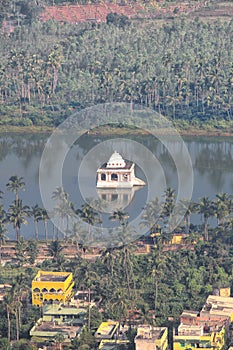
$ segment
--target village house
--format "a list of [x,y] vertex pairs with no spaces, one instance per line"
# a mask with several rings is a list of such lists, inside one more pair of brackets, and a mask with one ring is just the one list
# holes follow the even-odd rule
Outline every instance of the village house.
[[138,350],[166,350],[168,347],[168,331],[166,327],[155,327],[148,325],[139,325],[137,330],[137,334],[134,341],[135,343],[135,349]]
[[207,348],[213,350],[221,350],[224,345],[225,327],[221,327],[216,331],[211,331],[202,326],[198,325],[186,325],[180,324],[178,328],[178,334],[173,334],[173,350],[184,350],[186,349],[193,350],[197,348]]
[[53,304],[51,305],[43,305],[42,312],[43,316],[37,321],[30,331],[30,336],[32,337],[32,341],[39,343],[45,341],[53,340],[58,334],[62,334],[67,341],[70,341],[70,339],[74,338],[79,334],[80,334],[86,322],[86,309],[82,308],[75,307],[74,305]]
[[72,291],[74,284],[72,273],[68,272],[59,272],[43,271],[39,271],[35,277],[32,282],[32,304],[34,305],[41,306],[45,303],[61,303],[59,302],[65,303],[71,299],[72,295]]
[[119,322],[111,320],[107,320],[109,321],[102,322],[95,333],[95,335],[96,339],[101,340],[106,339],[104,340],[114,339],[115,334],[116,335],[119,328]]

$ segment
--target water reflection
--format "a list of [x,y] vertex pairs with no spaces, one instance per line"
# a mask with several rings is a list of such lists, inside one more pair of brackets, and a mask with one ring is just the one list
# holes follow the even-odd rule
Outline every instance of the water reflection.
[[[3,204],[7,211],[14,198],[14,194],[6,191],[5,186],[11,175],[23,176],[26,183],[26,191],[20,194],[24,204],[31,206],[37,204],[42,206],[38,182],[38,172],[41,155],[46,141],[50,135],[47,134],[0,134],[0,190],[5,192]],[[186,137],[184,140],[188,148],[192,161],[194,172],[194,185],[193,200],[196,201],[201,197],[205,195],[213,199],[217,193],[224,192],[232,194],[233,182],[233,142],[231,138],[204,138]],[[64,177],[64,188],[70,195],[70,199],[74,202],[76,207],[80,207],[84,203],[84,199],[78,189],[78,170],[85,154],[97,144],[108,139],[107,137],[84,135],[77,144],[74,144],[64,164],[63,179]],[[137,136],[133,135],[128,137],[142,144],[151,150],[164,169],[167,186],[175,188],[177,194],[177,178],[175,165],[165,146],[160,143],[157,139],[150,136]],[[126,211],[139,212],[144,205],[145,196],[143,190],[139,191],[134,187],[131,193],[115,193],[98,192],[98,196],[103,199],[106,198],[107,203],[111,210],[121,207],[127,207]],[[29,224],[22,228],[22,234],[26,237],[32,237],[34,233],[34,227],[33,220],[29,218]],[[174,151],[182,158],[182,146],[171,139],[166,142],[171,142]],[[48,172],[48,183],[49,181],[49,173],[54,164],[55,156],[44,170]],[[43,237],[43,223],[39,223],[41,235]],[[12,227],[9,227],[10,235],[14,238],[14,231]],[[52,226],[48,228],[52,237]],[[154,182],[158,181],[154,173]],[[93,179],[93,186],[97,185]],[[141,153],[140,157],[146,157]],[[89,174],[85,175],[88,179]]]
[[139,186],[135,186],[132,188],[108,189],[97,189],[97,191],[98,199],[103,202],[104,211],[108,213],[111,213],[116,210],[121,208],[122,209],[126,208],[132,201],[134,197],[136,191],[137,191],[143,188]]

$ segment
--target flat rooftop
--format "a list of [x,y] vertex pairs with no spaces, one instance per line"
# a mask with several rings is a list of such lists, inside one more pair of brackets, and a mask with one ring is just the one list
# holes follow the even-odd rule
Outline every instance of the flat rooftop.
[[146,326],[139,326],[138,328],[138,332],[136,338],[137,339],[161,339],[166,329],[166,327],[153,327],[145,325]]
[[210,295],[207,299],[205,304],[202,309],[200,314],[201,316],[205,314],[204,313],[208,312],[209,314],[216,315],[228,316],[230,317],[233,313],[233,298],[231,297],[225,297]]
[[105,321],[107,322],[102,322],[97,330],[95,334],[96,337],[101,336],[108,336],[112,335],[112,334],[114,330],[118,325],[118,322],[114,321]]
[[36,275],[35,281],[50,282],[52,281],[57,282],[64,282],[70,274],[71,273],[65,272],[66,273],[62,272],[61,273],[57,272],[48,272],[40,271],[37,276]]
[[188,310],[184,310],[181,315],[180,317],[196,318],[199,314],[199,313],[198,311]]
[[50,305],[44,305],[43,310],[44,315],[82,315],[87,313],[86,309],[82,308],[78,308],[75,306],[67,305],[63,306],[54,304]]
[[50,336],[50,333],[58,332],[59,333],[63,332],[71,335],[72,334],[74,338],[79,331],[80,333],[81,327],[79,326],[71,326],[63,324],[59,325],[54,325],[54,322],[43,322],[39,325],[37,325],[33,331],[34,332],[45,332],[45,336]]
[[187,336],[199,336],[203,335],[203,327],[201,326],[192,325],[188,325],[180,324],[178,328],[178,336],[186,335]]

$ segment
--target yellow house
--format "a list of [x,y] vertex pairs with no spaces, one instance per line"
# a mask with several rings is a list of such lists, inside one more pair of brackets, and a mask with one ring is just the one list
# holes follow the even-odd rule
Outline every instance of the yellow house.
[[68,301],[72,296],[72,290],[74,283],[72,273],[68,272],[59,272],[43,271],[39,271],[35,277],[32,282],[32,304],[35,305],[42,306],[44,302],[48,302],[52,303],[55,302],[60,303],[58,302],[64,303]]
[[137,334],[134,341],[135,343],[135,349],[138,350],[166,350],[168,347],[168,331],[166,327],[155,327],[147,325],[140,325],[137,330]]
[[207,333],[203,333],[203,326],[189,325],[185,325],[181,324],[178,329],[178,335],[173,336],[173,350],[196,350],[196,348],[205,348],[213,350],[221,350],[224,345],[225,327],[221,327],[218,331],[214,331]]
[[108,321],[102,322],[97,330],[95,334],[95,337],[98,339],[113,339],[114,335],[116,334],[119,327],[119,322],[110,320]]
[[[166,244],[170,244],[175,245],[179,244],[183,244],[184,242],[184,238],[188,237],[188,234],[182,233],[174,233],[172,236],[171,241]],[[150,237],[153,238],[160,236],[162,234],[159,232],[154,232],[150,234]]]

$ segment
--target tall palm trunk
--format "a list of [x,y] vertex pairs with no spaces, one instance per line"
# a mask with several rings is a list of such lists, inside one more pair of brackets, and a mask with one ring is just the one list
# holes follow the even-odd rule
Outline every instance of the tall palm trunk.
[[45,236],[46,244],[48,241],[48,234],[47,223],[45,219],[43,222],[44,224],[44,228]]
[[9,343],[11,339],[11,327],[10,312],[10,308],[8,304],[7,306],[7,319],[8,333],[8,339]]
[[124,262],[126,275],[127,283],[128,291],[130,299],[131,297],[130,281],[129,274],[128,265],[127,258],[127,254],[125,246],[124,249]]
[[208,242],[208,219],[206,216],[204,219],[204,233],[205,241]]
[[20,233],[18,225],[15,226],[16,236],[16,241],[18,241],[20,237]]
[[38,240],[38,234],[39,236],[38,227],[38,223],[35,219],[34,223],[35,221],[35,238],[37,242]]

